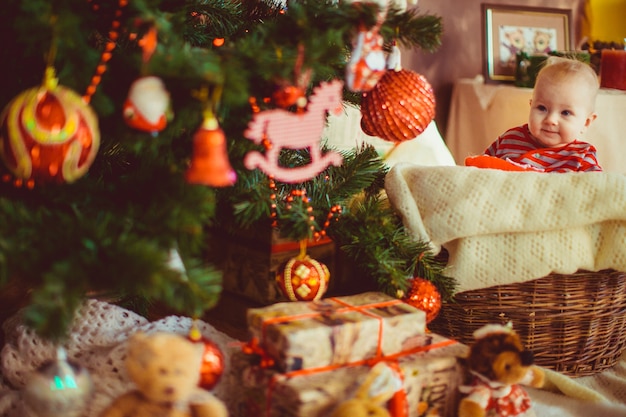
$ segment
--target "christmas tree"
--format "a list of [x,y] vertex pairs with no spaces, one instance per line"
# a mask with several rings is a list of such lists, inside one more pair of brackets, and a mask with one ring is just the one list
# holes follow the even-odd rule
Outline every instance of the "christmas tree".
[[[0,89],[1,118],[0,155],[0,285],[17,307],[25,306],[24,321],[45,338],[62,338],[80,303],[88,296],[106,296],[121,302],[158,301],[177,311],[197,318],[214,306],[221,292],[221,271],[209,260],[214,227],[250,232],[267,227],[296,242],[331,237],[363,277],[375,283],[381,291],[395,295],[407,289],[407,278],[418,275],[434,282],[445,298],[453,292],[454,281],[444,275],[442,263],[429,253],[427,244],[411,240],[381,193],[387,167],[374,149],[368,146],[340,155],[341,160],[306,178],[293,181],[279,179],[247,161],[248,154],[270,152],[267,139],[252,140],[250,127],[254,117],[274,109],[301,115],[325,85],[344,79],[357,32],[380,35],[385,56],[397,45],[435,50],[439,43],[442,19],[411,8],[327,0],[278,3],[257,1],[155,0],[6,0],[1,21],[3,74]],[[284,149],[276,156],[282,170],[303,167],[334,152],[321,143],[320,148]],[[342,86],[342,100],[359,105],[363,93]]]

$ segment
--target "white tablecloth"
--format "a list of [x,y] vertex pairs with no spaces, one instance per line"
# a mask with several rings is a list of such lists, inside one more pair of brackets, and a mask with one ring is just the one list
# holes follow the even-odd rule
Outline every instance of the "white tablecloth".
[[[526,88],[519,88],[509,84],[485,84],[480,76],[475,79],[460,79],[454,86],[445,140],[458,165],[463,165],[467,156],[481,154],[502,133],[510,128],[527,122],[532,89]],[[597,149],[597,155],[599,162],[605,171],[610,171],[626,173],[626,166],[623,155],[626,150],[626,135],[624,134],[626,109],[626,91],[601,89],[596,102],[596,112],[598,116],[581,139],[592,143]]]

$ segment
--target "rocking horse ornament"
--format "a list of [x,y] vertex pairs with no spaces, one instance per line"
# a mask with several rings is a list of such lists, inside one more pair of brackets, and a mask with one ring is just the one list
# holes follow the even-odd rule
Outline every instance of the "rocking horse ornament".
[[[320,140],[324,128],[327,112],[332,112],[338,115],[342,112],[343,84],[340,80],[325,82],[315,88],[305,112],[296,113],[281,109],[267,110],[254,115],[243,135],[258,144],[267,143],[265,154],[255,151],[251,151],[244,157],[244,165],[250,170],[258,168],[276,180],[287,183],[299,183],[307,181],[315,177],[330,165],[339,166],[342,162],[341,154],[331,151],[322,154],[320,146]],[[309,148],[311,162],[307,165],[291,168],[280,166],[279,162],[280,150],[285,149],[297,150]]]

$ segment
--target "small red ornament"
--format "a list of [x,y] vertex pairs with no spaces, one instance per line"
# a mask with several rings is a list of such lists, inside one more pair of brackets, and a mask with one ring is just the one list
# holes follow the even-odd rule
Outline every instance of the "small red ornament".
[[426,320],[428,324],[437,317],[441,307],[441,296],[435,285],[426,279],[415,277],[411,280],[411,287],[403,300],[407,303],[425,312],[426,314]]
[[192,342],[202,344],[204,348],[200,370],[200,380],[198,385],[205,390],[211,390],[217,385],[224,371],[225,359],[223,354],[218,346],[213,342],[203,337],[200,331],[194,325],[190,330],[188,337]]
[[295,105],[302,101],[306,102],[306,94],[304,88],[292,85],[285,84],[278,87],[272,94],[272,100],[274,104],[281,108],[286,109],[291,106]]
[[290,259],[277,271],[276,280],[285,297],[291,301],[313,301],[318,300],[323,296],[327,289],[330,273],[326,265],[315,260],[306,255],[302,255]]
[[432,88],[424,76],[411,71],[401,69],[399,70],[388,70],[382,77],[371,91],[364,93],[361,103],[361,128],[367,135],[379,137],[387,141],[396,142],[411,140],[423,132],[434,118],[435,114],[435,96]]
[[9,170],[18,178],[39,183],[71,183],[85,174],[95,158],[100,142],[100,135],[97,116],[90,106],[84,102],[80,95],[70,89],[59,85],[52,68],[47,68],[44,85],[26,90],[16,97],[5,107],[0,118],[0,156]]

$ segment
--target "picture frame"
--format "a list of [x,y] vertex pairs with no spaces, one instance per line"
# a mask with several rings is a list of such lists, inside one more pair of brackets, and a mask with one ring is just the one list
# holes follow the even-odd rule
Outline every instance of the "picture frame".
[[555,51],[568,51],[574,49],[573,41],[572,10],[566,9],[519,6],[481,3],[483,28],[483,71],[486,82],[514,82],[517,52],[523,51],[532,54],[545,54]]

